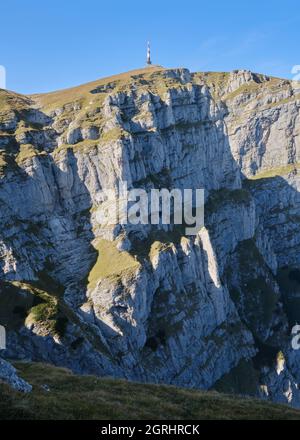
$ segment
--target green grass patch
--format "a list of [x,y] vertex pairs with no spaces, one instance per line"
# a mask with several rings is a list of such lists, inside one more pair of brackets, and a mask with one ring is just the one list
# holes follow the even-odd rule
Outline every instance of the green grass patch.
[[257,83],[253,81],[248,83],[242,84],[239,88],[228,94],[224,97],[224,100],[227,101],[233,100],[235,98],[240,95],[251,94],[262,91],[262,87],[261,83]]
[[274,102],[271,103],[267,105],[264,109],[276,108],[277,107],[285,105],[300,99],[300,94],[296,94],[298,95],[293,95],[287,98],[279,99],[278,101]]
[[278,176],[285,176],[294,171],[298,171],[300,168],[300,163],[291,163],[293,164],[289,164],[279,167],[275,167],[270,169],[266,169],[258,172],[258,173],[253,176],[248,177],[248,180],[256,180],[272,178]]
[[112,129],[101,134],[100,141],[106,143],[116,140],[121,139],[128,133],[120,127],[116,127]]
[[31,97],[47,114],[53,110],[75,104],[81,108],[85,107],[93,100],[95,106],[103,103],[106,96],[112,92],[125,91],[129,89],[130,85],[144,80],[147,84],[152,74],[158,73],[164,71],[165,69],[157,67],[135,70],[116,75],[110,77],[104,78],[78,86],[49,93],[32,95]]
[[20,150],[16,157],[16,163],[19,164],[20,164],[27,160],[37,156],[40,155],[47,155],[45,154],[47,153],[38,151],[33,145],[29,144],[21,144],[20,146]]
[[123,276],[132,276],[137,271],[140,266],[139,262],[130,254],[126,251],[120,252],[116,247],[116,242],[101,239],[94,245],[98,253],[98,257],[96,262],[88,276],[88,288],[93,290],[96,286],[98,281],[104,278],[110,278],[114,280],[119,280]]
[[28,106],[32,103],[29,97],[10,91],[4,90],[5,89],[0,89],[0,122],[1,120],[1,114],[4,115],[12,111],[23,111],[23,110],[28,108]]
[[[23,363],[19,362],[15,364],[21,377],[33,385],[33,392],[25,395],[14,391],[4,385],[0,384],[1,397],[0,402],[0,419],[4,419],[83,420],[184,420],[249,419],[247,420],[264,419],[272,420],[281,419],[300,419],[300,411],[287,406],[273,404],[259,400],[221,394],[215,391],[211,392],[179,388],[172,386],[144,384],[92,376],[78,376],[65,369],[37,363]],[[50,389],[49,393],[41,388],[45,383]]]
[[29,326],[32,324],[38,325],[40,334],[45,335],[51,334],[53,336],[63,336],[67,320],[60,307],[58,296],[51,293],[38,286],[38,283],[13,281],[9,282],[1,282],[0,307],[0,313],[1,323],[9,329],[17,330],[25,324]]
[[32,284],[21,282],[12,282],[12,284],[22,290],[30,292],[33,296],[39,300],[37,304],[32,306],[27,312],[27,316],[25,322],[26,325],[37,324],[39,325],[40,332],[46,335],[50,334],[54,336],[63,336],[64,332],[64,323],[66,324],[67,320],[61,312],[59,306],[59,302],[57,297],[40,288],[39,288]]

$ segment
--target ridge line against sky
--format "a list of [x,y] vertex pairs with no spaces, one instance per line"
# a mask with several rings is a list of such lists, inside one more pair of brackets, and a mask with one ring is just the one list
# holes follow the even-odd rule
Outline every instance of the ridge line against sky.
[[40,3],[36,0],[12,0],[1,5],[2,16],[6,18],[0,25],[0,64],[6,68],[8,89],[27,94],[48,92],[71,87],[133,69],[144,67],[146,58],[146,41],[151,41],[153,63],[169,67],[185,67],[193,71],[230,71],[236,69],[248,69],[252,71],[292,79],[292,67],[300,63],[298,44],[300,32],[300,7],[296,0],[276,1],[253,1],[247,4],[232,0],[211,2],[191,0],[187,3],[176,0],[154,0],[146,3],[134,0],[108,2],[96,0],[69,0]]

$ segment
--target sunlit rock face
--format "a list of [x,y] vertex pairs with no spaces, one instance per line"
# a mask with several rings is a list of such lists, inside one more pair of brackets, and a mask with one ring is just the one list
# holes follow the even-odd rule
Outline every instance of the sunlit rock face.
[[[131,72],[64,91],[27,97],[0,90],[0,323],[7,328],[7,348],[3,353],[6,357],[44,361],[68,367],[77,372],[105,375],[205,389],[211,388],[254,395],[299,406],[300,359],[298,352],[291,347],[290,329],[300,318],[300,275],[299,154],[299,119],[300,97],[296,84],[246,71],[227,73],[191,73],[186,69],[166,69],[154,67]],[[99,214],[113,213],[108,198],[109,189],[117,190],[125,181],[129,188],[205,189],[205,223],[196,236],[186,236],[184,228],[99,221]]]

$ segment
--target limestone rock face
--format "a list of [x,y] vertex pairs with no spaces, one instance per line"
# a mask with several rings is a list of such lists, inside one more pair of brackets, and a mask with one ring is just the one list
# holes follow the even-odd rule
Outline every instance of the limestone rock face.
[[[1,91],[0,128],[0,322],[7,330],[6,357],[50,362],[80,372],[207,389],[221,386],[228,391],[251,393],[266,398],[299,406],[300,357],[291,346],[290,328],[297,322],[300,292],[299,156],[299,120],[300,96],[295,83],[245,71],[226,73],[191,73],[186,69],[166,69],[154,67],[121,75],[65,91],[28,97]],[[115,213],[108,193],[126,182],[128,189],[139,188],[149,191],[154,188],[205,189],[205,225],[196,236],[186,236],[183,227],[123,224],[111,220]],[[250,374],[241,374],[246,362]],[[278,364],[278,352],[285,358]],[[243,387],[229,385],[242,382]],[[254,377],[250,387],[248,377]]]

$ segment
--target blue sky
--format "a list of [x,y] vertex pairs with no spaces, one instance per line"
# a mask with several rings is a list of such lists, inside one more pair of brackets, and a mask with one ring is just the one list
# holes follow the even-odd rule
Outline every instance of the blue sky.
[[153,62],[168,67],[184,66],[194,71],[228,71],[239,68],[245,68],[272,75],[290,78],[292,65],[300,64],[300,11],[299,0],[272,1],[268,0],[235,1],[169,0],[112,0],[108,1],[96,0],[12,0],[1,3],[0,49],[0,64],[7,68],[7,88],[24,93],[44,92],[76,85],[105,76],[144,66],[146,41],[151,40]]

